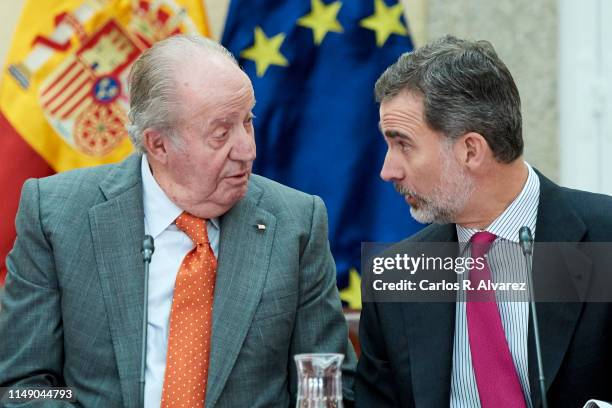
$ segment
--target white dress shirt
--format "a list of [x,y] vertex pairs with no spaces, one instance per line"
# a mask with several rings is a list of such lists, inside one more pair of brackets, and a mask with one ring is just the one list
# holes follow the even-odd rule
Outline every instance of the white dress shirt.
[[[518,231],[523,226],[528,226],[535,235],[540,189],[539,177],[527,163],[528,178],[521,192],[502,214],[495,219],[485,230],[498,236],[487,256],[493,281],[505,282],[526,282],[525,261],[519,251],[508,251],[510,243],[515,243],[518,249]],[[481,406],[472,363],[467,326],[466,303],[460,300],[456,305],[456,312],[450,408],[469,407],[477,408]],[[528,348],[527,341],[529,318],[529,303],[525,301],[503,301],[498,303],[502,323],[509,347],[526,400],[527,407],[531,407],[528,371]],[[457,225],[458,242],[469,242],[472,236],[480,230],[470,229]],[[464,296],[464,292],[460,292],[459,297]]]
[[[155,250],[151,260],[148,288],[148,313],[146,363],[145,382],[145,407],[150,408],[160,406],[165,371],[170,313],[176,276],[183,259],[190,250],[194,248],[194,244],[188,236],[177,228],[174,221],[183,211],[172,202],[163,191],[152,175],[146,156],[142,155],[141,171],[143,184],[143,198],[145,234],[151,235],[154,240]],[[220,233],[219,222],[217,218],[207,221],[207,230],[211,246],[215,255],[218,256],[219,241]]]

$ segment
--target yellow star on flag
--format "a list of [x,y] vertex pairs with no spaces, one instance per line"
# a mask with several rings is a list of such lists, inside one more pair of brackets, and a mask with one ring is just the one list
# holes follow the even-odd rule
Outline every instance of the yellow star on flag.
[[297,24],[304,27],[312,29],[314,40],[317,45],[320,45],[327,33],[330,32],[343,33],[343,28],[337,20],[337,15],[342,5],[341,1],[336,1],[326,6],[321,0],[311,0],[311,12],[297,20]]
[[376,32],[376,42],[378,47],[382,47],[391,34],[405,35],[406,37],[407,33],[406,27],[402,23],[400,19],[403,12],[402,5],[399,3],[391,7],[387,7],[383,0],[375,0],[375,13],[369,17],[365,18],[360,21],[360,26],[372,30]]
[[361,297],[361,278],[359,274],[355,268],[351,268],[349,271],[349,281],[348,286],[344,289],[340,291],[340,299],[348,303],[349,308],[359,310],[361,310],[362,306]]
[[256,72],[258,77],[262,77],[270,66],[271,65],[284,66],[282,67],[288,66],[288,60],[281,54],[280,48],[285,38],[285,33],[280,33],[270,38],[268,38],[261,28],[262,27],[256,26],[254,33],[254,45],[251,47],[241,52],[241,57],[254,61],[256,65]]

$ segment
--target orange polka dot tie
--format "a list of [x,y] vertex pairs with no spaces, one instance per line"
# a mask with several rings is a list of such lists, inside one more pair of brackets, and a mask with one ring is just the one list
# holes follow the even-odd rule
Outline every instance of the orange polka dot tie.
[[165,374],[162,395],[161,408],[182,407],[204,407],[209,363],[212,322],[212,310],[217,262],[209,242],[206,227],[206,220],[198,218],[184,211],[176,220],[177,227],[188,235],[196,245],[185,257],[179,269],[176,279],[170,317],[170,326]]

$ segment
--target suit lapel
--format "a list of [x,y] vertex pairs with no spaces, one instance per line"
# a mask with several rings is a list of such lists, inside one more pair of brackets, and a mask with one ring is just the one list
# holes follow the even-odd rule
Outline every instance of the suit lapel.
[[89,210],[89,219],[95,251],[95,258],[97,266],[117,364],[124,406],[137,406],[139,397],[138,387],[141,343],[144,287],[144,270],[141,253],[142,241],[144,234],[144,215],[142,199],[142,185],[140,173],[140,155],[134,155],[115,168],[101,184],[100,188],[107,200]]
[[[402,305],[404,323],[408,335],[411,359],[411,371],[416,406],[441,407],[448,407],[450,403],[450,396],[456,303],[452,302],[429,302],[425,303],[408,303]],[[441,225],[429,227],[430,231],[421,241],[436,243],[457,241],[456,229],[454,224]],[[456,274],[451,271],[448,279],[456,279]]]
[[[260,300],[267,273],[275,233],[276,219],[273,215],[257,206],[262,191],[251,180],[247,196],[222,217],[219,256],[214,298],[211,355],[206,402],[206,408],[214,407],[230,374],[250,326],[253,317]],[[258,224],[264,225],[265,229],[258,228]]]
[[404,305],[403,310],[404,325],[410,340],[411,372],[416,406],[441,407],[448,407],[450,403],[450,396],[452,364],[455,318],[455,303],[449,302],[442,303],[416,303]]
[[[540,198],[536,230],[536,243],[533,264],[535,293],[542,293],[547,286],[553,284],[557,288],[566,288],[565,292],[572,292],[576,297],[577,302],[537,302],[537,310],[546,385],[547,390],[556,376],[570,342],[583,305],[580,299],[584,293],[585,285],[589,281],[591,268],[589,259],[575,245],[582,240],[586,232],[586,226],[569,205],[566,198],[562,196],[561,189],[538,172],[540,180]],[[532,317],[530,313],[530,321],[528,337],[529,369],[529,377],[531,397],[534,407],[540,406],[541,398],[539,390],[538,373]],[[562,242],[569,243],[561,247],[557,245],[540,247],[543,251],[538,251],[538,243]],[[555,272],[552,282],[546,279],[551,273],[542,273],[544,269]]]

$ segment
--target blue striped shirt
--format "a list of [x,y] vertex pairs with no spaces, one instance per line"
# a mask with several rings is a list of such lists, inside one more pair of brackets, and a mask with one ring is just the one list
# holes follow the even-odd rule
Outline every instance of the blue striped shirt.
[[[485,230],[498,236],[488,254],[487,258],[493,281],[506,282],[526,282],[525,261],[518,247],[518,231],[523,226],[528,226],[535,235],[540,184],[538,176],[528,163],[528,178],[521,192],[509,206]],[[451,408],[468,407],[481,407],[472,364],[467,327],[465,293],[459,292],[456,308],[455,333],[453,351],[453,363],[451,383]],[[529,318],[529,303],[525,301],[499,301],[498,305],[502,322],[509,347],[524,393],[527,406],[531,408],[528,372],[528,351],[527,342]],[[480,230],[466,228],[456,225],[459,242],[469,242],[471,237]],[[509,251],[509,246],[518,249]]]

